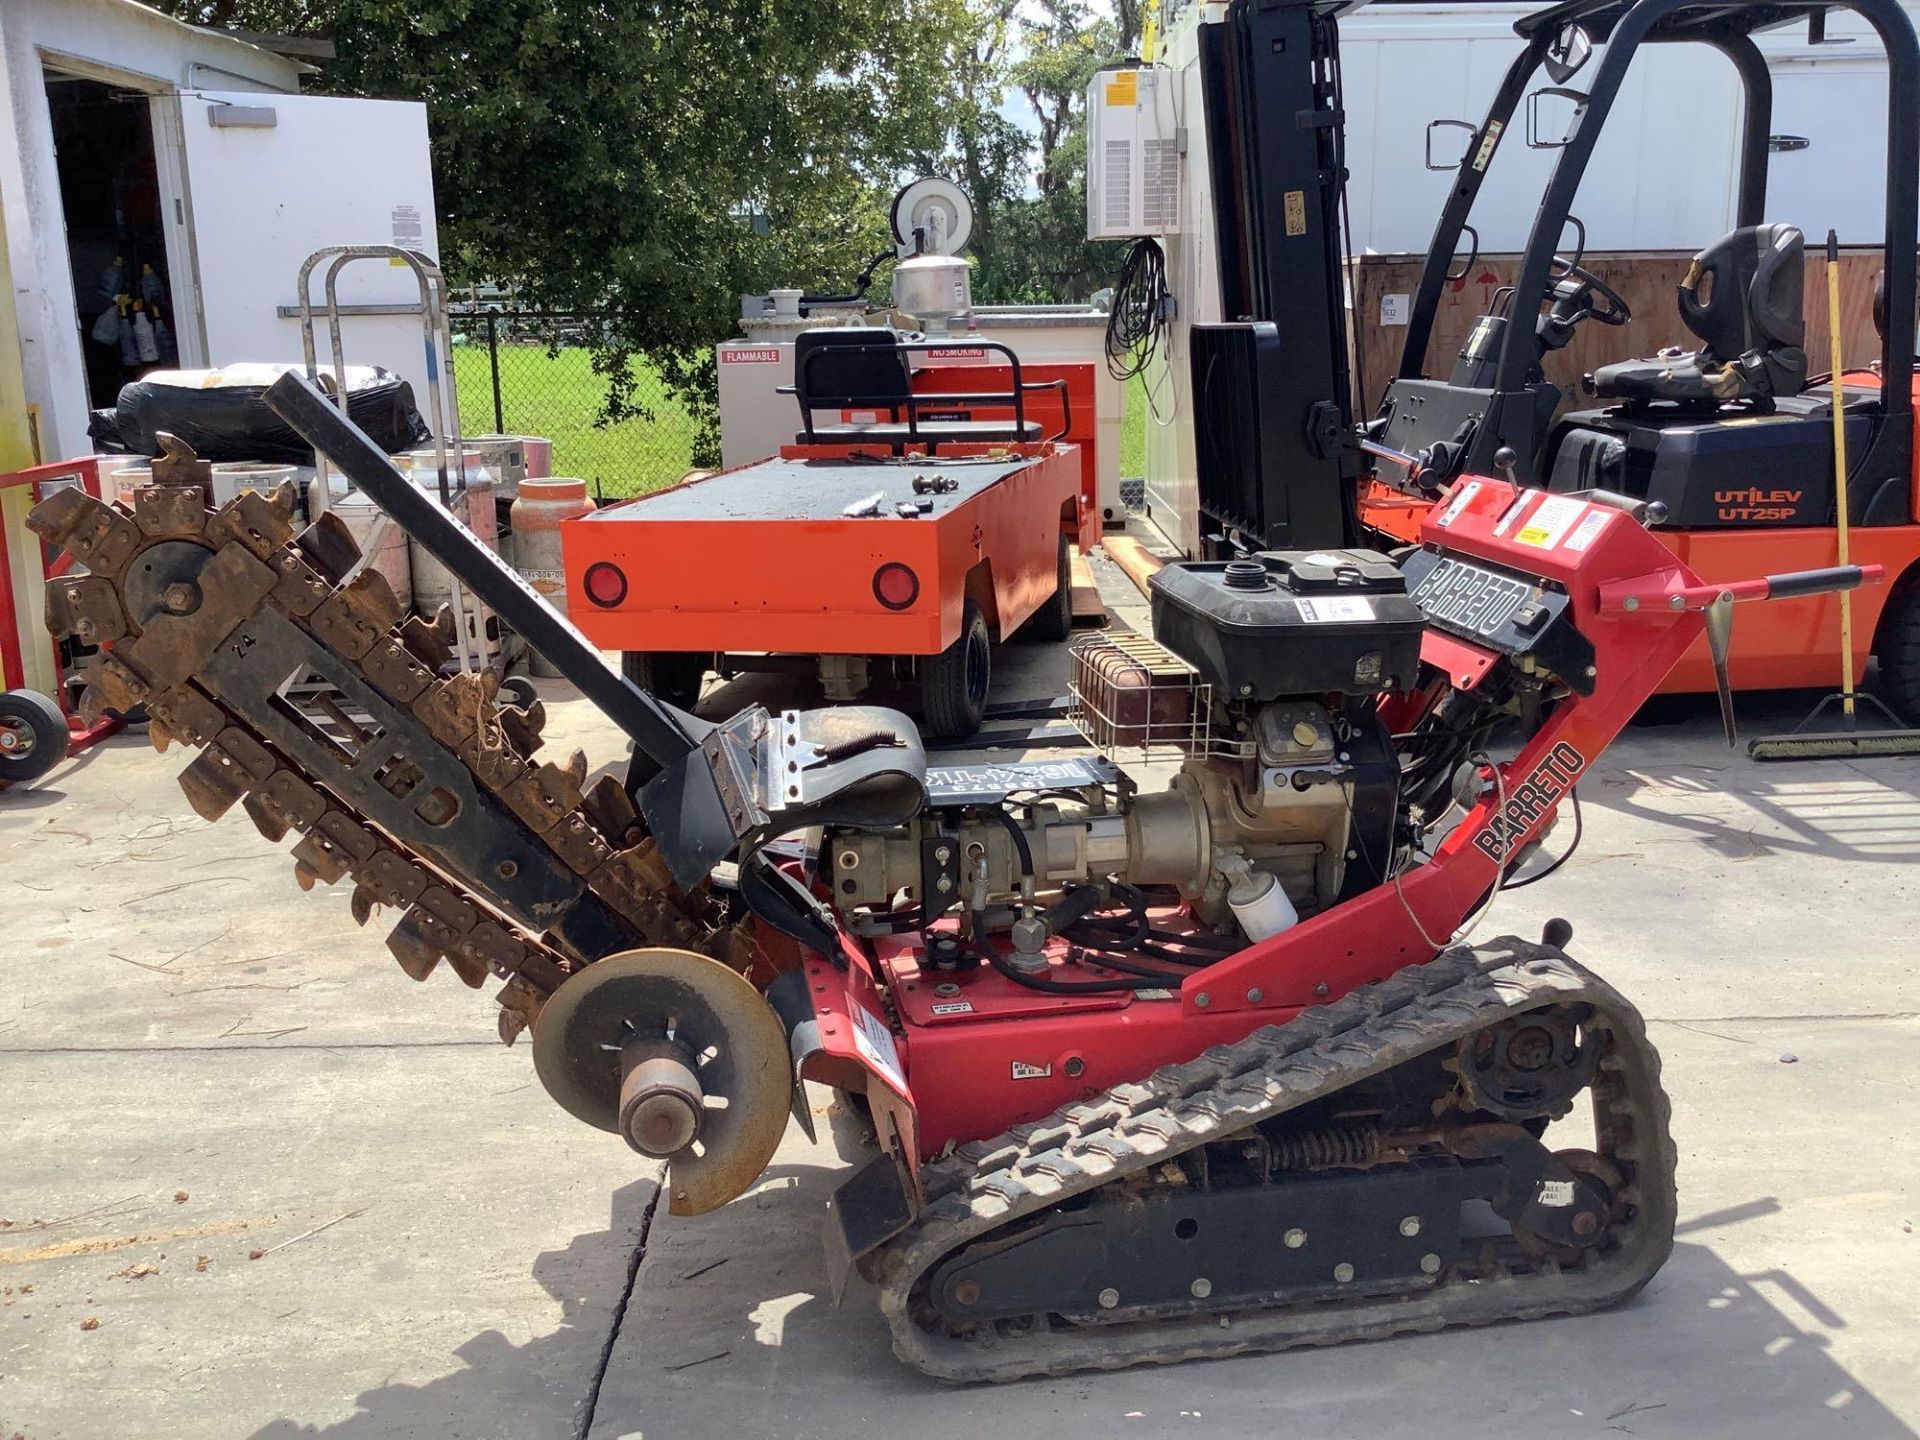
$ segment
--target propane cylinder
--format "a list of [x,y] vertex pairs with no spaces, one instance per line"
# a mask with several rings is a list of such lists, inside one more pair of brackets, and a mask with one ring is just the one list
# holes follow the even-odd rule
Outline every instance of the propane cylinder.
[[[567,611],[567,593],[560,532],[562,522],[593,512],[595,508],[582,478],[525,478],[511,507],[511,526],[515,539],[513,562],[516,570],[546,602],[565,615]],[[551,679],[559,673],[536,654],[529,654],[529,664],[536,675]]]

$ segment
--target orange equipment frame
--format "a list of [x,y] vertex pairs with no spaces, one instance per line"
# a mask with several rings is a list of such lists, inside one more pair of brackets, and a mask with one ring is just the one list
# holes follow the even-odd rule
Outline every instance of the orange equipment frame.
[[[1034,387],[1064,380],[1066,390],[1065,415],[1059,393],[1051,389],[1032,389],[1024,399],[1025,418],[1040,423],[1042,433],[1079,447],[1083,496],[1088,507],[1098,510],[1098,423],[1094,366],[1086,363],[1031,363],[1022,361],[1020,378]],[[987,350],[970,350],[964,347],[940,351],[941,363],[923,364],[912,371],[912,388],[917,394],[940,393],[971,388],[1011,393],[1015,382],[1010,365],[955,363],[989,355]],[[1011,406],[974,405],[955,418],[1012,423],[1015,412]],[[922,412],[924,423],[937,423],[937,412]],[[1062,418],[1067,422],[1064,434],[1060,434]]]

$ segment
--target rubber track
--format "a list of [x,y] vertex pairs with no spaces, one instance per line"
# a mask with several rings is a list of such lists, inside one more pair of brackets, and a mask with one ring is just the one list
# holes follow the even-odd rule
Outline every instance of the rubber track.
[[[1477,946],[1462,946],[1234,1044],[1220,1047],[990,1140],[964,1146],[921,1172],[927,1203],[913,1226],[862,1264],[877,1284],[899,1357],[933,1376],[950,1381],[998,1381],[1218,1357],[1596,1310],[1629,1298],[1656,1272],[1671,1250],[1676,1208],[1669,1103],[1659,1084],[1659,1062],[1638,1012],[1613,990],[1559,950],[1504,936]],[[1513,1260],[1486,1272],[1452,1266],[1413,1293],[1304,1302],[1271,1308],[1194,1312],[1007,1334],[986,1323],[970,1335],[939,1334],[915,1321],[928,1308],[917,1290],[939,1262],[975,1241],[1095,1187],[1112,1184],[1446,1045],[1510,1016],[1558,1003],[1585,1003],[1595,1010],[1588,1028],[1607,1045],[1591,1091],[1599,1152],[1622,1170],[1624,1215],[1579,1262]]]

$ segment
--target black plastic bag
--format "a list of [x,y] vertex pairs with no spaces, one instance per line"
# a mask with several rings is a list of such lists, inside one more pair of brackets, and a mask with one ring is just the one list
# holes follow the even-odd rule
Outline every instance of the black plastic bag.
[[89,413],[88,433],[95,453],[110,454],[127,453],[127,449],[120,435],[117,410],[113,408],[92,409]]
[[[313,465],[313,450],[264,403],[264,386],[233,386],[202,389],[171,386],[142,379],[121,389],[115,413],[119,442],[130,454],[159,455],[158,432],[169,432],[189,444],[201,459],[214,462],[251,461]],[[348,391],[348,417],[389,455],[431,444],[432,435],[415,406],[410,384],[387,371],[377,369],[374,381]]]

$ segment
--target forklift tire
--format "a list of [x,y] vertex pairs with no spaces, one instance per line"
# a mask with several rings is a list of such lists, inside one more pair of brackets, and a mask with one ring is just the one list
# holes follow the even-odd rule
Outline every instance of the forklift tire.
[[66,756],[69,732],[65,714],[52,699],[33,690],[0,691],[0,780],[8,784],[27,784],[44,776]]
[[945,739],[963,739],[975,733],[984,718],[991,673],[991,646],[986,622],[977,604],[969,598],[964,605],[960,635],[950,647],[920,663],[918,678],[924,729],[929,736]]
[[697,652],[622,652],[622,673],[625,678],[667,704],[690,712],[698,701],[710,658]]
[[1071,546],[1066,533],[1059,536],[1056,589],[1053,594],[1028,620],[1025,628],[1028,638],[1045,642],[1059,642],[1070,638],[1073,625]]
[[1920,727],[1920,584],[1909,586],[1894,599],[1882,619],[1876,645],[1881,689],[1890,708],[1908,725]]

